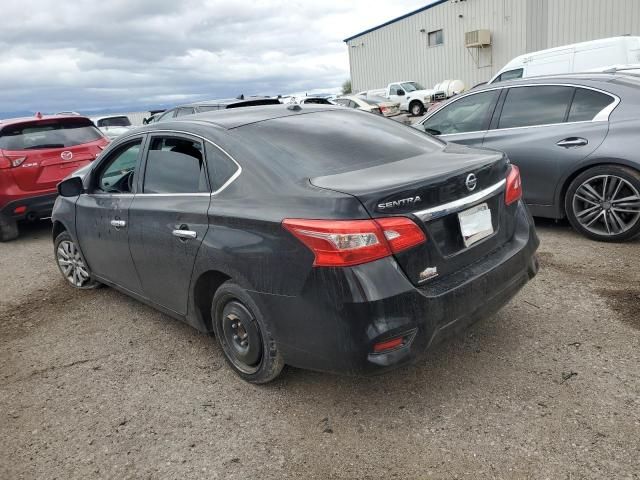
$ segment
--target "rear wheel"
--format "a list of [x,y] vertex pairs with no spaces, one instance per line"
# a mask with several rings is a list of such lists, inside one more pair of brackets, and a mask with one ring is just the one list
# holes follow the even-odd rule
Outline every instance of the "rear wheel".
[[565,207],[568,218],[574,228],[584,235],[594,240],[612,242],[629,240],[640,234],[640,172],[629,168],[615,165],[605,165],[592,168],[577,176],[569,186],[565,199]]
[[74,287],[80,289],[91,289],[102,285],[93,279],[90,271],[81,255],[79,250],[70,235],[66,232],[62,232],[56,238],[54,244],[54,248],[57,264],[64,278]]
[[419,101],[414,101],[410,103],[409,109],[410,113],[414,116],[422,116],[424,113],[425,108],[424,107],[423,103]]
[[4,242],[16,239],[19,233],[17,224],[16,220],[12,219],[0,214],[0,241]]
[[276,378],[280,373],[284,365],[283,359],[279,353],[267,322],[252,298],[240,287],[232,282],[225,282],[216,292],[213,299],[211,315],[213,322],[213,329],[227,361],[240,377],[249,382],[259,384],[268,382]]

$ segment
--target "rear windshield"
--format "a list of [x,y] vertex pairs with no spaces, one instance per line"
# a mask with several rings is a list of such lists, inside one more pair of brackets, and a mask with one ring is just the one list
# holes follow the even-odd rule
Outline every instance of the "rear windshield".
[[283,151],[285,155],[276,154],[263,157],[267,161],[278,164],[277,170],[295,171],[296,176],[309,177],[321,176],[343,172],[364,169],[430,153],[444,148],[444,143],[414,128],[365,112],[341,109],[301,115],[292,115],[240,127],[239,131],[253,138],[259,138]]
[[0,131],[0,149],[9,150],[21,150],[55,148],[64,148],[95,141],[104,137],[88,118],[69,118],[67,119],[51,119],[28,122],[7,126]]
[[97,125],[99,127],[110,127],[131,126],[131,123],[128,117],[124,116],[113,117],[105,118],[98,120]]

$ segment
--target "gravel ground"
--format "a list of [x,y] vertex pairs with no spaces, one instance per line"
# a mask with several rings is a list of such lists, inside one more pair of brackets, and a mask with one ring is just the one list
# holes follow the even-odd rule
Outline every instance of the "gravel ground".
[[31,226],[18,241],[0,245],[2,280],[0,310],[0,479],[99,478],[323,479],[522,478],[576,479],[585,478],[640,478],[640,242],[617,245],[595,243],[579,237],[565,225],[539,221],[541,272],[504,310],[431,353],[422,363],[375,379],[348,378],[290,369],[277,381],[262,388],[246,384],[230,372],[213,340],[109,288],[78,292],[65,285],[54,264],[48,224]]

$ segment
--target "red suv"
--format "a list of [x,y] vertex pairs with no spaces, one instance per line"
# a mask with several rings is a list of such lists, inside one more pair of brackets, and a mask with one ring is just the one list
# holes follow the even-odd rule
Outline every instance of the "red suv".
[[33,220],[49,217],[57,194],[56,185],[64,178],[74,171],[94,160],[109,142],[88,118],[80,116],[43,116],[39,114],[32,118],[7,119],[0,122],[0,241],[12,240],[18,236],[17,221],[22,219]]

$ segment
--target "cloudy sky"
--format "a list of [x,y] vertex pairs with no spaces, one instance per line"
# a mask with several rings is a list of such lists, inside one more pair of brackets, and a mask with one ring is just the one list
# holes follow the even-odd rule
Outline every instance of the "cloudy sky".
[[256,0],[252,2],[223,0],[22,0],[3,3],[3,24],[0,30],[0,112],[11,112],[72,110],[87,111],[102,109],[119,110],[142,109],[158,105],[169,105],[194,99],[256,94],[275,94],[338,87],[349,76],[347,51],[344,38],[427,4],[431,0],[398,0],[392,1],[342,0],[304,1]]

